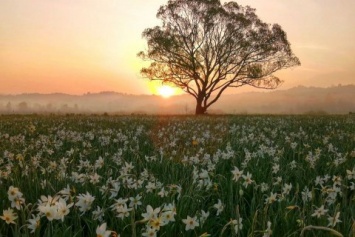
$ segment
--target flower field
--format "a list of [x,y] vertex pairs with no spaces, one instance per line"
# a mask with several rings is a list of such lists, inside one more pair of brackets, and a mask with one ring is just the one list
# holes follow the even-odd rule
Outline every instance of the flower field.
[[200,117],[180,116],[113,116],[7,115],[0,118],[0,236],[163,236],[355,236],[355,116],[204,116]]

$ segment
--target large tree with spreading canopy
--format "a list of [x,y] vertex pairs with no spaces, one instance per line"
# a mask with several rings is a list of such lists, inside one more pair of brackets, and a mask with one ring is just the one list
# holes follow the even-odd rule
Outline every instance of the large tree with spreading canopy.
[[275,89],[282,81],[274,75],[276,71],[298,65],[300,61],[293,53],[287,38],[286,34],[278,24],[270,25],[261,21],[255,13],[255,9],[248,6],[244,7],[234,2],[222,3],[218,0],[169,0],[167,4],[160,7],[156,16],[163,22],[160,26],[144,29],[143,36],[147,41],[147,49],[137,54],[144,60],[150,61],[149,66],[141,69],[142,76],[152,80],[156,80],[179,87],[196,99],[196,114],[204,114],[210,106],[216,102],[227,88],[248,85],[259,88]]

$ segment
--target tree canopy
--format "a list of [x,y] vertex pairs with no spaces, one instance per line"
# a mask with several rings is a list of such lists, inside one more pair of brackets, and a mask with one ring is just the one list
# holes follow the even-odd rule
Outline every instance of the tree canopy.
[[142,59],[150,61],[150,65],[140,71],[143,76],[152,80],[158,80],[168,84],[172,84],[182,89],[196,99],[196,114],[204,114],[211,105],[216,102],[228,87],[239,87],[247,85],[259,88],[275,89],[282,81],[273,74],[279,70],[295,66],[300,64],[299,59],[293,54],[286,34],[278,24],[271,25],[261,21],[255,13],[255,9],[248,6],[244,7],[235,2],[222,3],[218,0],[169,0],[167,4],[160,7],[156,16],[163,22],[160,26],[144,29],[143,36],[147,41],[147,50],[138,54]]

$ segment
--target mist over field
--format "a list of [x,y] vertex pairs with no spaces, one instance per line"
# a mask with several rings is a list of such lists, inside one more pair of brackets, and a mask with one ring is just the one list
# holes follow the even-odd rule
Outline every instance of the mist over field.
[[[133,95],[114,92],[103,92],[99,93],[88,93],[83,95],[53,94],[30,94],[8,95],[0,95],[0,114],[25,113],[98,113],[121,114],[194,114],[195,102],[191,96],[187,95],[174,96],[167,99],[154,95]],[[306,87],[300,86],[287,90],[265,91],[236,94],[228,94],[222,95],[218,102],[209,109],[208,113],[229,114],[336,114],[346,114],[351,112],[355,113],[355,85],[340,85],[327,88]]]

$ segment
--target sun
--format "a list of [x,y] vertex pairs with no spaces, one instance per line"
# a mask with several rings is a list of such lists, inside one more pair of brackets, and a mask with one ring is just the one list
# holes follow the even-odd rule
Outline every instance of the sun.
[[157,90],[159,95],[165,98],[168,98],[175,94],[175,89],[173,87],[166,85],[164,85],[160,87]]

